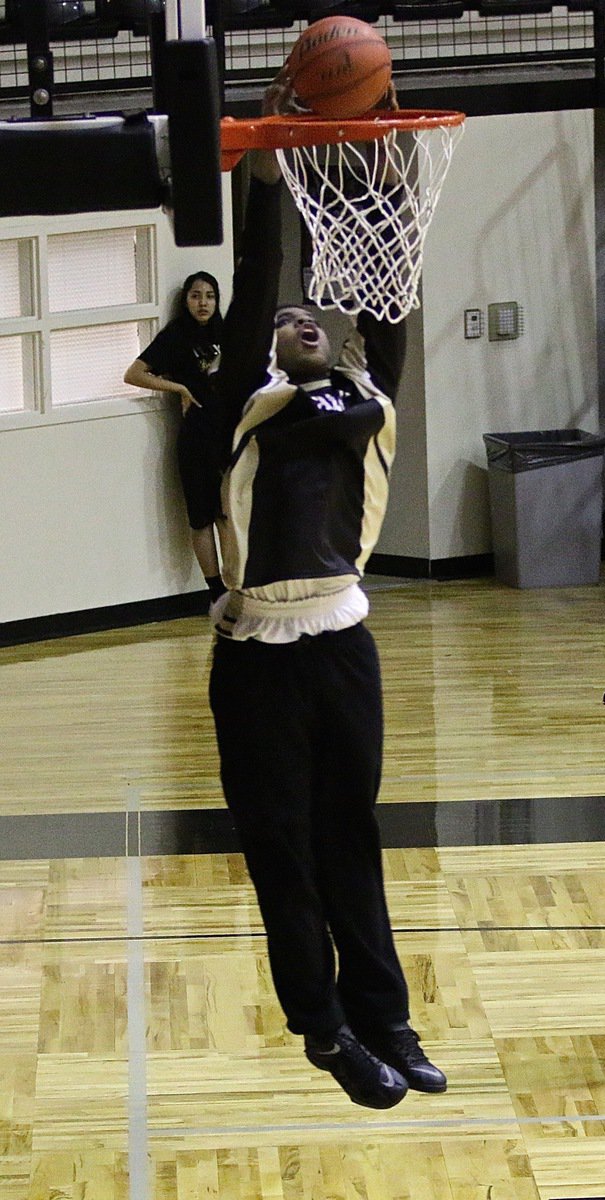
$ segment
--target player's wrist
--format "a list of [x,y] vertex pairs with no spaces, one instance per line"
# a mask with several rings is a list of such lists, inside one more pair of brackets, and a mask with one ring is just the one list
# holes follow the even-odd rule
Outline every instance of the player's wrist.
[[278,161],[274,151],[262,150],[251,151],[250,162],[251,175],[256,179],[265,184],[272,185],[279,183],[282,177]]

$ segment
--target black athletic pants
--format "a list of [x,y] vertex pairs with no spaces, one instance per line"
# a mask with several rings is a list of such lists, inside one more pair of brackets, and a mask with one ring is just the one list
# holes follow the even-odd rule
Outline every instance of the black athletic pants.
[[[217,637],[211,674],[210,698],[216,726],[224,793],[239,834],[264,921],[274,984],[291,1032],[326,1034],[343,1022],[379,1028],[409,1017],[407,988],[394,946],[384,894],[380,841],[374,811],[382,759],[382,699],[379,662],[373,637],[360,623],[352,628],[278,645],[251,640],[239,642]],[[337,980],[334,947],[339,955]]]

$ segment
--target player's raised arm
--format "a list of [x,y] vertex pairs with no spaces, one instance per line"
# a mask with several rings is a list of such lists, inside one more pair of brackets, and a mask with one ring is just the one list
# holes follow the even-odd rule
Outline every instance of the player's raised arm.
[[[292,89],[286,73],[286,67],[282,69],[266,90],[263,97],[262,116],[269,116],[283,114],[292,111],[294,106]],[[281,181],[281,172],[276,154],[273,150],[255,149],[250,152],[250,167],[252,175],[263,183],[271,185]]]
[[357,330],[363,339],[365,356],[368,371],[372,379],[390,400],[394,402],[403,368],[406,348],[406,321],[402,320],[393,325],[385,318],[379,319],[369,312],[360,312],[357,321]]
[[[228,458],[233,433],[246,401],[264,381],[274,334],[274,320],[277,307],[282,254],[280,167],[274,151],[257,149],[250,152],[251,176],[242,241],[241,255],[234,274],[232,301],[226,316],[223,330],[221,363],[219,378],[223,409],[224,442],[223,457]],[[283,70],[267,89],[263,101],[263,115],[287,111],[291,101],[291,89]]]

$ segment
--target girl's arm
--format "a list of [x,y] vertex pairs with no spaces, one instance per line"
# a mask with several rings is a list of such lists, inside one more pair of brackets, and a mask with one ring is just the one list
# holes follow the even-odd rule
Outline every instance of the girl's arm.
[[124,382],[143,389],[162,392],[170,392],[179,395],[183,412],[193,403],[198,407],[202,407],[199,403],[191,394],[188,388],[184,385],[160,375],[154,374],[142,359],[136,359],[128,368],[124,375]]

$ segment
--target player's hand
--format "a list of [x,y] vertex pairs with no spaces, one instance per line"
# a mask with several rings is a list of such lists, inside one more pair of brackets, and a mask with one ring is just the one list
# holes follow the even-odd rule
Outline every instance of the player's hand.
[[399,107],[396,90],[393,81],[390,79],[386,92],[376,106],[376,109],[381,110],[386,110],[397,111]]
[[[262,104],[262,113],[263,117],[281,115],[294,111],[293,93],[287,73],[287,63],[280,71],[265,91]],[[282,178],[278,160],[274,151],[257,149],[250,152],[250,161],[251,171],[254,176],[263,182],[272,185],[278,182]]]
[[293,90],[288,74],[288,65],[287,62],[264,92],[262,112],[264,116],[277,115],[307,111],[301,108]]

